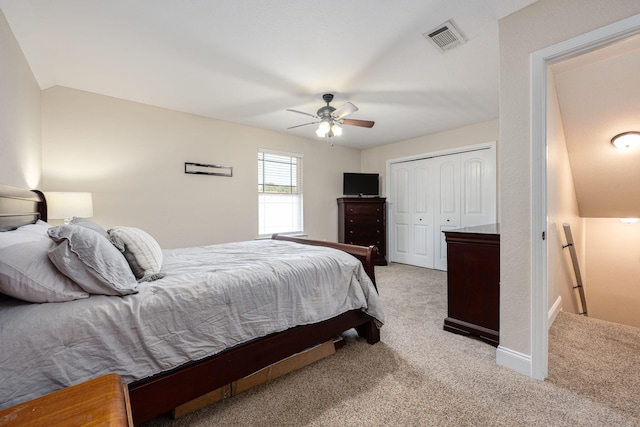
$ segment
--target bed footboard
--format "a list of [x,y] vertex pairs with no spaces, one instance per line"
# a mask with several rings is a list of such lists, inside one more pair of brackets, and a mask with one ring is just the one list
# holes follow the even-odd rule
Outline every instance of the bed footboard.
[[377,248],[374,246],[367,246],[369,247],[348,244],[308,239],[304,238],[298,238],[274,234],[273,234],[271,239],[289,241],[309,245],[330,247],[332,248],[341,250],[350,254],[360,260],[367,274],[370,278],[377,290],[377,286],[375,278],[374,265],[375,257],[377,253]]

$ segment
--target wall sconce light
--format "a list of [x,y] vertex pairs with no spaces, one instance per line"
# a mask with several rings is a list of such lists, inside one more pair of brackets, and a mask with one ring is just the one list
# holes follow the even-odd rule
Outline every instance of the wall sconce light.
[[611,143],[617,148],[627,150],[636,148],[640,146],[640,132],[634,131],[630,131],[619,134],[615,136],[611,139]]
[[92,194],[88,192],[45,192],[45,196],[47,201],[48,219],[64,219],[65,224],[69,224],[71,220],[74,216],[84,218],[93,217]]

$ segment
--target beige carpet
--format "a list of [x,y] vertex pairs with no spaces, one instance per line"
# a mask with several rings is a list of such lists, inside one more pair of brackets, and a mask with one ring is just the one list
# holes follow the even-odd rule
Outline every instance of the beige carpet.
[[536,381],[495,364],[495,348],[476,340],[443,331],[442,324],[446,314],[446,273],[398,264],[376,267],[379,288],[385,307],[387,322],[381,331],[382,341],[372,347],[352,333],[347,334],[348,344],[336,354],[243,394],[220,402],[177,420],[164,416],[148,422],[148,426],[472,426],[640,426],[640,386],[637,371],[640,366],[639,331],[579,316],[561,313],[550,332],[550,380]]

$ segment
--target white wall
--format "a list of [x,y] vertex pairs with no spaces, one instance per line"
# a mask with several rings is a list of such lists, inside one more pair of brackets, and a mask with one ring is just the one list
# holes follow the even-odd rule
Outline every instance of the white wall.
[[381,177],[381,193],[386,196],[385,180],[387,160],[396,159],[426,153],[493,141],[498,141],[499,124],[498,120],[494,120],[439,133],[420,137],[386,145],[363,150],[361,154],[362,159],[361,164],[363,172],[372,173],[379,173]]
[[[553,74],[549,71],[548,76],[547,99],[547,208],[548,280],[548,310],[556,309],[578,314],[582,311],[579,304],[577,291],[572,288],[576,283],[570,255],[568,248],[562,248],[567,242],[564,234],[563,223],[570,223],[575,248],[579,258],[580,269],[582,280],[586,283],[586,273],[584,259],[584,221],[580,218],[573,177],[565,140],[563,124]],[[559,301],[559,306],[553,307]]]
[[[43,182],[45,191],[91,191],[94,198],[94,220],[108,228],[117,225],[137,226],[149,232],[165,248],[254,239],[257,235],[257,148],[265,148],[303,154],[303,173],[305,230],[310,238],[337,241],[337,199],[342,193],[342,172],[360,169],[360,152],[316,141],[229,123],[62,87],[53,87],[42,92]],[[184,162],[215,164],[233,167],[233,178],[184,174]]]
[[40,89],[5,18],[0,9],[0,183],[25,188],[36,188],[40,185],[41,167],[40,97]]
[[586,263],[589,276],[587,294],[588,316],[609,321],[640,327],[640,223],[632,224],[624,224],[616,218],[586,218]]
[[501,212],[501,298],[500,331],[501,346],[515,354],[530,355],[532,334],[531,321],[531,244],[532,240],[531,221],[531,167],[532,163],[531,128],[531,98],[530,55],[537,51],[640,12],[640,3],[636,0],[618,0],[614,2],[604,2],[600,0],[540,0],[530,6],[502,19],[499,25],[500,49],[500,143],[498,147],[499,156]]

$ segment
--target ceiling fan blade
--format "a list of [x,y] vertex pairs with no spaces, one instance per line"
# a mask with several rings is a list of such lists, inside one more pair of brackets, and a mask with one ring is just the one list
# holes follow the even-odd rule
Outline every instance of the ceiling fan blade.
[[286,109],[286,111],[294,112],[297,113],[302,114],[316,118],[320,118],[317,115],[304,112],[292,109]]
[[344,119],[340,120],[340,124],[355,126],[370,128],[372,128],[373,127],[375,122],[371,121],[362,120],[350,119]]
[[303,124],[290,127],[286,128],[287,129],[291,129],[300,127],[308,125],[316,124],[320,122],[317,121],[316,122],[312,122]]
[[349,102],[347,102],[333,111],[331,115],[336,119],[340,119],[356,111],[358,111],[358,108],[353,104]]

